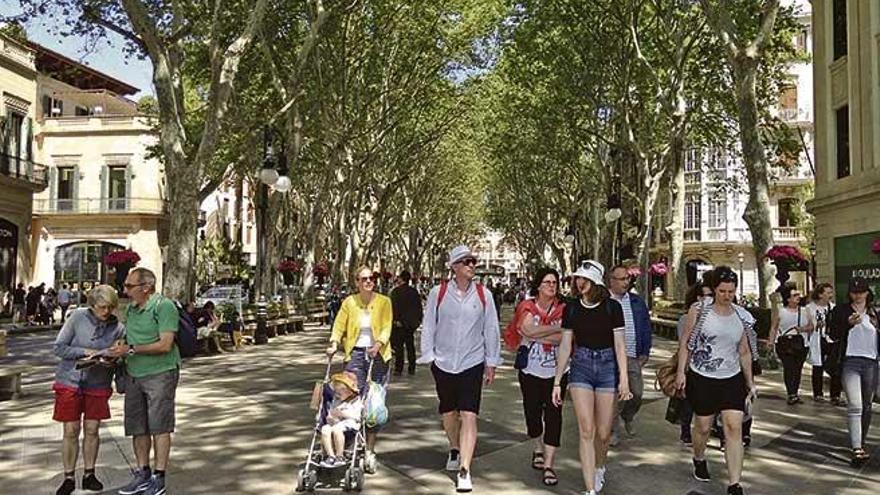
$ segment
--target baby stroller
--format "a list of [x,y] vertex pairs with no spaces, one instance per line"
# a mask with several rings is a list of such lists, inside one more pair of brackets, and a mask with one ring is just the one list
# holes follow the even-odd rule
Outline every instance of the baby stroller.
[[[304,467],[298,471],[296,492],[313,492],[318,485],[319,475],[329,474],[339,469],[325,467],[321,463],[323,453],[321,447],[320,436],[321,428],[326,424],[329,407],[333,399],[333,390],[330,384],[330,373],[332,362],[332,355],[328,360],[322,387],[322,394],[307,458]],[[342,485],[344,491],[361,491],[363,487],[365,468],[370,468],[370,472],[375,472],[375,466],[366,466],[366,452],[367,408],[364,406],[359,429],[353,432],[346,432],[346,443],[344,451],[345,467]],[[366,386],[359,396],[365,404],[369,401],[370,387]],[[371,382],[373,360],[369,360],[366,378],[367,385]]]

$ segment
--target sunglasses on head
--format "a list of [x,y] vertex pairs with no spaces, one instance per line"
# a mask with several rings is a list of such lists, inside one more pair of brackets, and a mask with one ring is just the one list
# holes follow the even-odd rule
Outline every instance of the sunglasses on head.
[[723,271],[718,274],[718,280],[721,282],[732,282],[737,283],[738,279],[737,275],[731,271]]
[[602,271],[602,269],[595,263],[591,261],[587,260],[581,262],[581,268],[587,269],[592,268],[594,268],[600,271]]

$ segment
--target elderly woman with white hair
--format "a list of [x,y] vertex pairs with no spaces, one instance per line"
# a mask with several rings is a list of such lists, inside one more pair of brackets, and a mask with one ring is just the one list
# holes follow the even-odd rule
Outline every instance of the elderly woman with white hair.
[[56,493],[60,495],[72,494],[76,487],[75,472],[79,448],[80,431],[84,430],[83,442],[84,473],[81,488],[93,491],[103,491],[103,486],[95,475],[95,465],[100,444],[99,429],[101,421],[110,418],[109,399],[111,395],[112,368],[98,364],[91,366],[77,366],[77,361],[86,358],[100,356],[124,335],[123,327],[113,313],[118,304],[117,290],[107,285],[99,285],[88,293],[87,307],[77,309],[69,314],[54,343],[54,352],[62,360],[57,366],[53,388],[55,395],[53,419],[63,423],[62,457],[64,468],[64,479]]

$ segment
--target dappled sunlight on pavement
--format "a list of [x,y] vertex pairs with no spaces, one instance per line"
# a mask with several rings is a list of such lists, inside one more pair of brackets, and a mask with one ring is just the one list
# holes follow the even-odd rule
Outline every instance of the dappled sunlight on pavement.
[[[323,354],[329,329],[310,325],[304,333],[273,338],[267,346],[246,346],[243,351],[186,360],[177,397],[177,427],[169,472],[169,494],[292,494],[297,472],[305,459],[314,424],[314,412],[308,406],[313,384],[323,378],[327,358]],[[853,495],[874,494],[880,487],[880,460],[875,458],[858,472],[849,466],[844,409],[808,402],[795,407],[785,405],[780,372],[769,372],[761,378],[752,445],[747,454],[743,483],[750,493],[772,495],[826,493]],[[12,360],[29,362],[36,368],[25,378],[25,398],[0,404],[0,494],[52,494],[61,480],[60,425],[52,421],[52,334],[16,335],[10,349]],[[476,493],[576,493],[583,488],[577,456],[577,427],[570,402],[566,404],[562,446],[555,465],[561,482],[555,489],[541,485],[541,472],[529,467],[533,444],[525,436],[521,399],[511,355],[507,352],[495,384],[484,391],[477,455],[472,470]],[[447,445],[436,411],[437,402],[429,369],[419,366],[415,376],[393,376],[388,397],[391,419],[379,436],[379,473],[366,476],[363,494],[454,494],[454,475],[444,471]],[[611,450],[605,494],[723,494],[727,475],[717,440],[711,439],[708,455],[713,483],[694,482],[690,473],[690,452],[678,442],[678,428],[663,421],[667,400],[652,388],[654,367],[673,351],[673,343],[658,339],[651,365],[645,371],[645,403],[637,419],[637,435]],[[128,480],[128,467],[133,461],[130,444],[122,430],[122,396],[111,398],[112,419],[103,426],[98,474],[111,494]],[[868,444],[876,446],[879,438],[872,434]],[[332,476],[323,481],[331,484],[340,481]],[[803,386],[810,384],[807,370]],[[333,369],[341,367],[339,355]]]

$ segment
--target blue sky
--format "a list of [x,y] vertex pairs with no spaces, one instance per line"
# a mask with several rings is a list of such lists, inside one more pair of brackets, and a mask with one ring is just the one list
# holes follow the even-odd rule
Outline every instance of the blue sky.
[[[140,92],[131,97],[136,100],[141,96],[154,93],[152,85],[152,69],[149,61],[125,57],[123,50],[123,42],[119,36],[111,33],[106,40],[89,50],[86,40],[72,37],[65,38],[55,33],[58,20],[48,17],[33,20],[25,26],[29,39],[50,49],[139,88]],[[22,13],[16,0],[0,0],[0,17],[10,16]]]

